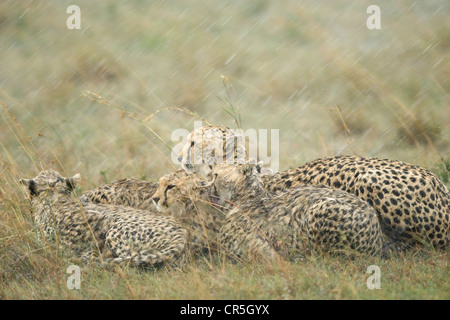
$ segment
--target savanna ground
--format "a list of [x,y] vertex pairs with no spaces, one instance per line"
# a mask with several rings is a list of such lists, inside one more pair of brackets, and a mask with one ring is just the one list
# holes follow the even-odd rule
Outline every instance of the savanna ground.
[[[153,180],[178,167],[170,159],[170,149],[179,141],[171,141],[171,133],[178,128],[193,130],[193,121],[203,119],[211,123],[236,128],[235,118],[229,115],[230,109],[239,107],[243,128],[279,129],[280,170],[296,166],[319,157],[341,154],[354,154],[395,159],[423,166],[435,172],[449,187],[450,101],[450,26],[448,1],[382,1],[381,8],[381,30],[369,30],[366,25],[368,1],[197,1],[193,2],[125,1],[46,1],[0,1],[0,299],[404,299],[450,299],[449,253],[417,249],[387,259],[360,257],[352,261],[324,256],[311,257],[299,262],[264,265],[254,262],[234,264],[219,257],[202,258],[180,270],[170,269],[145,271],[128,268],[104,269],[81,265],[81,290],[68,290],[66,268],[75,260],[55,249],[38,243],[33,229],[28,198],[17,182],[20,177],[33,177],[43,168],[54,168],[67,176],[80,172],[83,179],[77,192],[125,177]],[[66,7],[77,3],[81,8],[81,30],[68,30]],[[381,271],[381,290],[369,290],[366,285],[368,265],[378,265]]]

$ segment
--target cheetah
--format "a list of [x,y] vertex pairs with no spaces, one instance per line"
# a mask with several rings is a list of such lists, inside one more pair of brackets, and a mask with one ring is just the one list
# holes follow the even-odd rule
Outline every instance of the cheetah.
[[152,182],[125,178],[110,184],[102,185],[81,195],[80,201],[84,203],[90,202],[98,204],[107,204],[120,205],[132,207],[137,209],[150,211],[155,213],[159,212],[156,209],[152,200],[153,195],[159,185]]
[[376,210],[383,232],[392,243],[400,249],[408,248],[418,244],[424,245],[428,243],[437,248],[445,248],[449,246],[450,228],[449,223],[450,209],[449,205],[450,195],[444,184],[430,171],[414,165],[394,160],[361,157],[357,156],[337,156],[318,159],[297,168],[262,177],[267,189],[271,191],[283,191],[299,185],[322,184],[351,193],[365,201]]
[[[260,166],[255,164],[233,165],[222,164],[215,167],[211,174],[216,175],[216,179],[206,183],[198,174],[177,173],[174,180],[174,174],[170,174],[160,179],[160,187],[155,194],[155,201],[158,207],[167,209],[177,218],[181,217],[191,225],[193,220],[209,221],[208,229],[210,242],[216,242],[216,249],[224,251],[234,258],[239,258],[252,256],[273,259],[279,257],[291,259],[310,250],[335,251],[348,249],[352,251],[372,254],[381,253],[383,244],[381,237],[381,229],[374,210],[353,195],[324,186],[305,186],[286,191],[285,195],[273,194],[265,189],[260,177]],[[197,223],[196,234],[202,234],[204,224]]]
[[166,263],[177,263],[182,261],[185,253],[187,242],[187,231],[174,219],[170,217],[151,214],[147,211],[121,206],[80,202],[73,194],[73,189],[80,178],[79,174],[69,178],[62,177],[57,171],[51,169],[41,172],[35,179],[21,179],[20,183],[27,187],[31,200],[31,206],[38,229],[42,240],[56,241],[63,250],[71,250],[85,259],[96,259],[95,253],[101,254],[105,261],[118,264],[126,263],[136,267],[159,266]]
[[186,173],[183,169],[162,176],[159,180],[159,187],[154,194],[153,199],[157,209],[161,212],[170,215],[179,221],[189,232],[189,242],[191,252],[203,253],[217,250],[217,236],[220,227],[225,217],[224,212],[217,206],[216,197],[210,190],[204,178],[194,173],[190,174]]
[[297,256],[302,256],[308,252],[348,253],[381,254],[383,250],[383,245],[381,228],[375,212],[369,205],[351,194],[322,185],[300,185],[278,193],[267,190],[262,182],[259,165],[252,164],[234,165],[221,164],[212,169],[213,185],[218,196],[218,205],[233,204],[233,208],[228,212],[227,217],[220,232],[219,241],[228,251],[239,257],[248,252],[253,255],[271,258],[278,255],[290,259]]

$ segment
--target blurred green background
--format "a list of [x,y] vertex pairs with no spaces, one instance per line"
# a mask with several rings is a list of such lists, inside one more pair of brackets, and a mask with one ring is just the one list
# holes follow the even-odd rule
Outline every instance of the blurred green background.
[[[187,109],[214,124],[237,128],[232,118],[223,110],[227,96],[222,75],[227,77],[236,94],[231,97],[234,104],[240,107],[243,129],[280,129],[280,170],[297,166],[319,157],[341,154],[351,154],[396,159],[431,168],[438,168],[443,160],[449,160],[450,134],[450,49],[449,1],[385,1],[381,2],[381,30],[368,30],[366,8],[374,1],[115,1],[4,1],[0,3],[0,127],[0,157],[3,173],[15,177],[32,177],[43,167],[54,167],[66,174],[82,173],[84,188],[126,177],[154,179],[177,167],[170,160],[170,148],[179,142],[170,141],[172,131],[178,128],[192,129],[195,116],[171,107]],[[81,30],[68,30],[66,7],[75,3],[81,7]],[[109,101],[105,104],[93,100],[94,95],[85,92],[92,92]]]

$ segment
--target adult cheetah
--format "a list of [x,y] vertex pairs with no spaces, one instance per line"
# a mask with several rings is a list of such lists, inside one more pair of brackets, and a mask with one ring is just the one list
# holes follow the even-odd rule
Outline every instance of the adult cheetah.
[[[287,191],[283,195],[272,193],[265,189],[260,177],[260,166],[255,164],[233,165],[222,164],[215,167],[212,172],[215,177],[214,181],[206,183],[195,174],[178,173],[175,180],[172,173],[160,179],[160,186],[154,198],[160,208],[167,208],[177,218],[181,217],[190,224],[192,220],[209,221],[207,228],[209,239],[234,257],[243,257],[254,256],[272,258],[280,256],[289,259],[313,250],[333,252],[361,252],[373,254],[381,252],[382,248],[381,229],[374,210],[353,195],[324,186],[300,186]],[[202,224],[197,223],[196,233],[202,233]]]
[[277,173],[271,176],[263,176],[262,178],[267,189],[273,191],[282,191],[299,185],[322,184],[351,193],[365,201],[376,210],[384,234],[401,249],[417,244],[424,244],[429,243],[438,248],[444,248],[449,246],[450,228],[449,220],[450,212],[450,194],[444,184],[430,171],[414,165],[394,160],[358,157],[359,156],[337,156],[318,159],[297,168]]
[[187,241],[187,232],[176,220],[170,217],[151,214],[147,211],[138,210],[128,207],[100,204],[82,203],[71,193],[80,178],[79,174],[69,178],[62,177],[56,170],[42,171],[35,179],[21,179],[20,183],[26,186],[31,196],[32,209],[40,234],[49,240],[56,240],[63,249],[70,249],[84,258],[95,258],[95,253],[102,254],[106,261],[114,263],[128,263],[133,266],[158,266],[167,262],[180,262],[184,257]]

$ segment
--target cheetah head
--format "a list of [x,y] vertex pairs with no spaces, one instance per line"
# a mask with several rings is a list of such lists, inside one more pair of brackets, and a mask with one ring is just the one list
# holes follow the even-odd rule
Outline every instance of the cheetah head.
[[211,171],[215,165],[222,163],[244,163],[248,157],[245,146],[245,141],[240,133],[237,133],[230,129],[225,127],[209,126],[206,126],[193,130],[187,137],[186,142],[179,155],[178,160],[185,171],[190,173],[197,172],[206,177]]
[[167,211],[172,205],[176,205],[177,201],[181,201],[183,197],[182,193],[177,186],[183,176],[187,175],[187,173],[179,169],[178,171],[165,175],[159,179],[158,187],[154,194],[152,199],[158,211],[163,212]]
[[187,209],[191,203],[201,203],[210,204],[211,197],[209,191],[208,186],[205,182],[205,180],[196,174],[191,174],[187,173],[183,170],[178,170],[178,171],[168,174],[160,178],[158,188],[154,194],[152,199],[158,211],[163,212],[169,212],[172,216],[181,217],[191,214]]
[[76,185],[80,180],[80,174],[77,174],[72,177],[68,178],[62,177],[57,171],[50,169],[39,173],[38,176],[33,179],[20,179],[19,182],[27,188],[31,198],[39,197],[39,198],[43,197],[50,198],[59,194],[63,194],[68,195],[72,192]]
[[218,165],[208,174],[209,184],[211,184],[219,198],[218,203],[221,206],[225,206],[227,202],[234,201],[241,197],[260,193],[264,190],[264,186],[260,178],[261,170],[261,164],[247,163],[246,164],[236,165],[224,164]]

